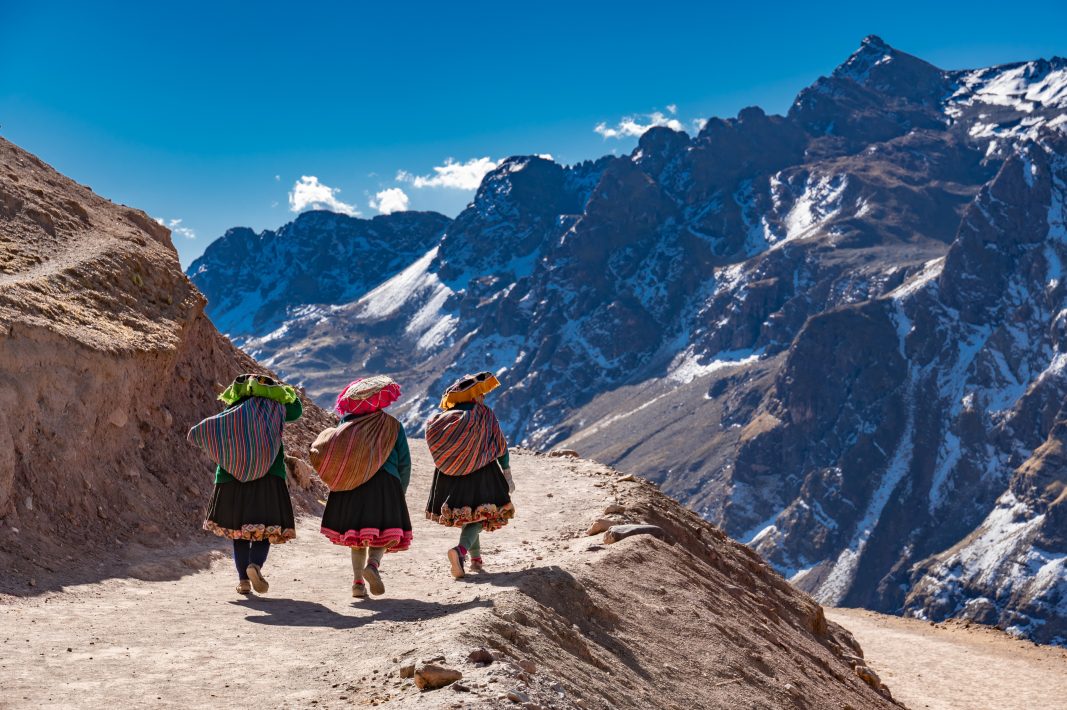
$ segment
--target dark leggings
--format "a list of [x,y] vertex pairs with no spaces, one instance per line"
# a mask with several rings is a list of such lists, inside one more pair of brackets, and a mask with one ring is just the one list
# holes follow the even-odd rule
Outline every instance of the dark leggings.
[[234,562],[241,580],[249,579],[245,570],[251,564],[255,564],[261,567],[265,564],[270,548],[270,542],[266,540],[253,541],[243,540],[233,540],[233,554]]

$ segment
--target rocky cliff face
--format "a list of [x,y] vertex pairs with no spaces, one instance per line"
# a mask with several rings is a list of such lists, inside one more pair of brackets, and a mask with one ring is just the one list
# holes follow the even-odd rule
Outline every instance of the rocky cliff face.
[[[561,442],[621,466],[653,472],[664,488],[760,551],[818,599],[937,616],[970,614],[1046,640],[1060,638],[1061,599],[1067,582],[1056,560],[1064,549],[1019,543],[1052,565],[1020,562],[1023,580],[1049,580],[1028,594],[958,578],[962,558],[935,558],[978,533],[997,509],[1015,471],[1052,436],[1058,416],[1058,163],[1064,154],[1060,131],[1067,124],[1067,59],[946,72],[870,37],[842,66],[801,92],[785,117],[748,107],[733,119],[712,119],[693,137],[661,127],[648,131],[631,155],[565,167],[531,156],[507,160],[485,179],[470,207],[445,228],[442,238],[401,271],[357,299],[331,308],[329,317],[295,314],[281,328],[248,341],[323,400],[357,371],[384,370],[404,381],[406,422],[417,431],[444,383],[470,369],[495,369],[508,385],[494,400],[511,439],[544,448]],[[1056,490],[1047,483],[1010,485],[1027,493],[1027,520],[1037,519]],[[1050,465],[1033,463],[1014,474],[1020,481],[1050,481]]]
[[[209,461],[184,439],[189,426],[219,408],[215,396],[234,375],[259,367],[218,333],[203,313],[204,299],[182,274],[168,231],[142,212],[109,202],[54,171],[35,157],[0,139],[0,566],[9,571],[59,567],[77,555],[84,561],[134,541],[148,545],[164,544],[198,531],[213,481]],[[322,411],[307,401],[307,417],[286,431],[291,454],[301,455],[327,419]],[[298,504],[316,506],[314,496],[295,488]]]

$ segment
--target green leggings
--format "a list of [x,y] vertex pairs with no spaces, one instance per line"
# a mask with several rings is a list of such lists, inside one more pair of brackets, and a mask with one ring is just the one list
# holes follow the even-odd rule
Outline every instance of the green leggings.
[[464,525],[462,529],[459,541],[459,545],[467,549],[468,553],[475,558],[480,557],[480,533],[483,528],[483,524],[479,522]]

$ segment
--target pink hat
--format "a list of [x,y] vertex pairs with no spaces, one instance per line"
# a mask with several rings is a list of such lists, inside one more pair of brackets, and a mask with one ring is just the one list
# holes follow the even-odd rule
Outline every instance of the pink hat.
[[397,400],[401,394],[401,386],[386,375],[375,375],[367,378],[358,378],[345,387],[337,398],[335,408],[342,416],[350,414],[365,414],[385,408]]

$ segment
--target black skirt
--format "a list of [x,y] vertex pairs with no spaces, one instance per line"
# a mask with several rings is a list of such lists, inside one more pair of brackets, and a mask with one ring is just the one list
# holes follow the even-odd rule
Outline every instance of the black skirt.
[[216,484],[203,529],[223,537],[255,541],[267,540],[273,543],[283,543],[295,537],[295,519],[286,481],[280,477],[268,474],[258,479],[245,483],[234,481]]
[[497,461],[493,462],[465,476],[448,476],[435,469],[431,490],[426,509],[427,518],[444,526],[457,527],[476,522],[483,522],[483,531],[493,531],[505,525],[516,513],[510,498],[507,482]]
[[400,479],[381,468],[370,480],[353,490],[333,492],[329,494],[321,525],[321,531],[332,543],[349,547],[385,547],[390,552],[406,551],[412,543],[412,527],[403,489]]

